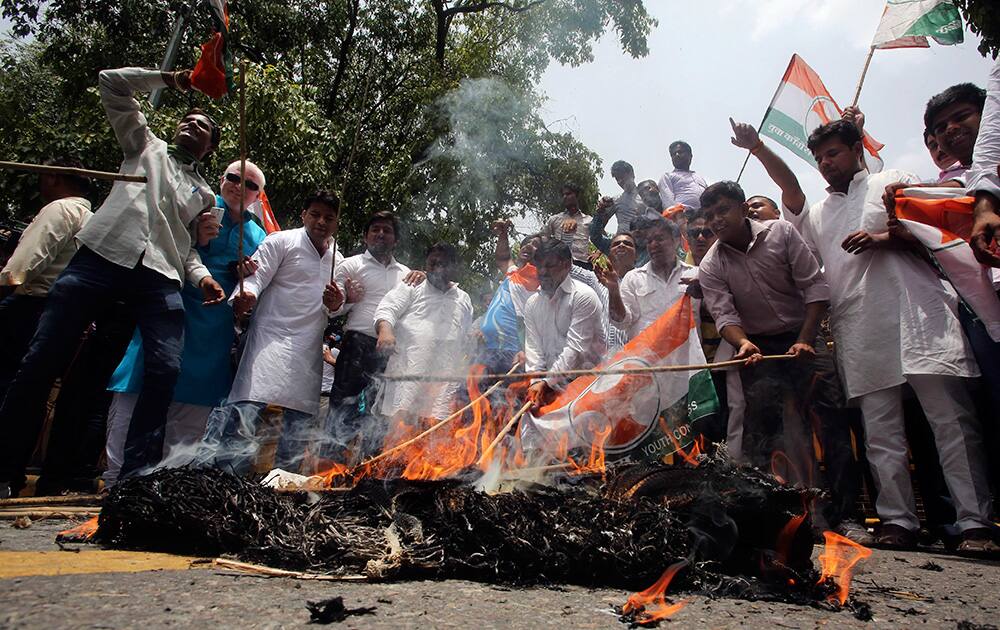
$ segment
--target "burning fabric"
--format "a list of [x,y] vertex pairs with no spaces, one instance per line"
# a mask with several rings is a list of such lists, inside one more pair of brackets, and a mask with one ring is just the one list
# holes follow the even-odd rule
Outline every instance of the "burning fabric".
[[760,472],[710,460],[699,467],[635,466],[611,471],[606,482],[595,476],[581,478],[575,485],[556,489],[542,486],[493,495],[477,491],[455,480],[421,481],[365,479],[349,490],[316,493],[281,492],[214,469],[169,469],[123,482],[114,488],[102,511],[96,540],[112,546],[200,554],[233,554],[245,560],[286,568],[316,570],[335,574],[362,573],[376,579],[453,578],[516,584],[561,583],[641,588],[658,580],[664,568],[683,561],[690,564],[677,578],[687,588],[737,593],[747,581],[729,579],[729,575],[748,575],[785,582],[792,576],[804,584],[812,571],[810,527],[800,508],[809,493],[782,486]]

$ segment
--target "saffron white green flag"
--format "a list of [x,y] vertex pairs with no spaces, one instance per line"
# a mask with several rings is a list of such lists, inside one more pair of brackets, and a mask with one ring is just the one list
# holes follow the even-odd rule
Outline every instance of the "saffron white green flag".
[[938,44],[945,45],[958,44],[964,42],[964,32],[959,9],[949,0],[888,0],[881,20],[872,43],[873,47],[881,49],[911,47],[929,47],[927,37],[932,37]]
[[[798,55],[794,53],[758,133],[772,138],[815,167],[815,159],[807,147],[808,135],[819,126],[841,118],[842,111],[830,94],[817,74]],[[880,172],[883,164],[878,153],[884,146],[865,132],[863,142],[867,153],[866,164],[871,172]]]

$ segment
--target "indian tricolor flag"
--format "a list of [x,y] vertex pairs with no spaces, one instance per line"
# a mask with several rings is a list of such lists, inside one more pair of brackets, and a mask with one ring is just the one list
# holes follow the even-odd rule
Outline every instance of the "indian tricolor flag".
[[[815,159],[807,147],[807,140],[810,133],[820,126],[841,118],[842,111],[828,91],[819,76],[797,54],[793,54],[782,80],[770,104],[759,132],[775,140],[815,167]],[[884,146],[865,132],[863,145],[871,157],[866,161],[870,172],[879,172],[882,167],[882,161],[878,153]]]
[[228,5],[226,0],[207,0],[212,15],[214,32],[211,38],[203,44],[201,56],[193,70],[191,78],[193,87],[214,99],[220,99],[233,89],[232,55],[228,46],[229,26]]
[[[525,445],[544,449],[546,445],[565,444],[570,448],[587,447],[602,442],[608,461],[657,461],[690,445],[694,439],[693,423],[719,410],[719,404],[709,371],[702,369],[697,371],[659,372],[617,375],[585,376],[572,381],[553,403],[545,407],[537,417],[530,416],[522,426]],[[595,370],[627,369],[677,365],[704,365],[706,360],[701,347],[690,297],[685,295],[652,324]]]
[[966,196],[962,188],[908,188],[896,192],[895,215],[928,251],[961,298],[983,323],[993,341],[1000,341],[1000,303],[993,282],[993,270],[980,264],[976,259],[968,242],[973,222],[974,198]]
[[886,6],[872,43],[872,47],[882,49],[913,47],[930,47],[927,38],[931,37],[938,43],[944,45],[958,44],[964,42],[964,31],[959,9],[949,0],[889,0]]
[[259,222],[267,234],[281,230],[280,226],[275,217],[265,191],[261,189],[258,201],[252,204],[248,209],[251,212],[259,219]]

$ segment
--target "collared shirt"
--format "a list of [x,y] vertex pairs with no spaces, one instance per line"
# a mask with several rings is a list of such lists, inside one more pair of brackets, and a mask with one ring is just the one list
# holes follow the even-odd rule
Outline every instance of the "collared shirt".
[[346,297],[345,283],[348,278],[362,286],[364,294],[360,302],[347,304],[336,314],[347,313],[347,319],[344,329],[361,333],[374,337],[376,333],[374,327],[374,316],[376,308],[384,296],[401,282],[410,271],[408,267],[400,263],[394,258],[390,258],[388,265],[383,265],[367,249],[364,253],[347,258],[335,269],[335,281]]
[[[680,281],[684,278],[694,278],[697,272],[696,268],[678,260],[667,278],[662,277],[654,271],[651,262],[627,272],[621,282],[620,291],[625,308],[625,317],[620,321],[612,321],[613,325],[620,327],[626,331],[629,339],[633,339],[668,310],[686,294],[687,286]],[[700,304],[695,300],[693,306],[696,319]]]
[[92,216],[91,203],[86,199],[79,197],[67,197],[51,202],[43,207],[22,234],[17,247],[0,274],[0,284],[17,287],[14,293],[37,297],[46,296],[51,286],[77,251],[75,236]]
[[[385,374],[389,376],[446,372],[463,363],[469,340],[468,334],[473,321],[473,309],[470,297],[454,283],[444,292],[427,280],[416,286],[411,286],[401,283],[388,292],[378,305],[373,316],[373,325],[382,320],[392,326],[396,342],[395,350],[387,362]],[[390,417],[402,411],[410,418],[445,418],[451,410],[451,403],[462,384],[457,382],[387,381],[378,404],[381,414]]]
[[661,177],[658,183],[659,193],[664,209],[679,203],[690,209],[700,209],[700,197],[702,193],[707,188],[707,184],[703,177],[690,170],[675,169],[666,173]]
[[[570,246],[574,260],[585,262],[589,261],[590,228],[593,218],[583,213],[571,214],[563,212],[550,218],[546,225],[545,234],[558,239]],[[572,220],[576,222],[576,228],[572,231],[565,231],[563,227],[564,222]]]
[[258,271],[244,280],[244,290],[259,297],[251,320],[247,343],[227,402],[255,401],[313,414],[318,412],[323,367],[322,350],[323,334],[327,321],[327,312],[322,302],[323,294],[335,257],[338,262],[342,259],[340,253],[329,247],[320,255],[304,228],[273,232],[264,239],[252,257],[259,265]]
[[968,188],[971,194],[980,191],[987,191],[1000,198],[1000,177],[998,173],[1000,166],[1000,58],[991,69],[986,88],[986,99],[982,113],[979,131],[973,153],[973,162],[968,174]]
[[798,331],[804,323],[806,304],[829,301],[829,288],[817,262],[803,238],[789,222],[778,220],[765,223],[747,219],[751,233],[751,240],[746,251],[741,251],[720,240],[711,247],[701,262],[698,275],[705,302],[720,332],[727,326],[740,326],[749,334],[770,335]]
[[142,265],[182,284],[185,279],[196,287],[210,273],[200,261],[193,236],[196,216],[214,204],[215,196],[201,175],[198,163],[184,163],[168,153],[168,145],[150,131],[132,91],[147,91],[166,86],[159,71],[135,68],[102,71],[99,76],[101,100],[125,157],[120,168],[121,173],[147,176],[147,183],[115,182],[108,197],[77,237],[81,243],[108,261],[129,268]]
[[[551,297],[540,290],[530,297],[525,307],[524,320],[526,331],[526,341],[525,346],[527,371],[561,371],[593,367],[601,360],[606,348],[600,301],[596,293],[582,282],[567,276]],[[548,378],[544,380],[553,388],[561,388],[566,379]]]
[[930,265],[907,251],[870,249],[858,254],[847,253],[840,245],[847,235],[858,230],[874,233],[886,233],[888,218],[882,200],[885,186],[892,182],[917,183],[918,177],[902,171],[890,170],[870,175],[864,169],[855,175],[846,194],[828,190],[829,196],[796,216],[789,213],[786,218],[796,225],[809,245],[818,256],[830,289],[831,324],[837,349],[837,358],[848,397],[853,398],[902,384],[908,374],[932,374],[968,377],[980,374],[957,317],[957,297],[954,291],[943,283]]
[[636,217],[639,207],[643,204],[641,198],[638,193],[636,188],[630,191],[625,191],[618,197],[614,201],[615,214],[617,221],[616,235],[630,230],[632,222]]

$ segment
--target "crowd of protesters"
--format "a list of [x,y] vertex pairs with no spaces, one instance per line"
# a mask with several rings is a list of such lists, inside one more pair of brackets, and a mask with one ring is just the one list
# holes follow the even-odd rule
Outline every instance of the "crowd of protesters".
[[[910,469],[913,460],[925,506],[924,543],[939,540],[970,556],[1000,556],[991,497],[997,489],[993,457],[1000,406],[1000,344],[894,212],[897,190],[922,186],[962,188],[975,201],[969,247],[1000,284],[1000,64],[984,90],[968,83],[951,87],[927,101],[922,137],[941,176],[931,183],[899,170],[869,170],[863,145],[864,114],[855,108],[812,131],[807,143],[828,186],[826,197],[808,201],[793,172],[750,125],[730,120],[733,144],[758,159],[779,192],[744,190],[732,180],[712,183],[692,169],[693,147],[679,139],[668,146],[672,170],[639,182],[630,163],[616,160],[609,171],[623,192],[586,209],[574,182],[561,188],[561,209],[512,248],[508,221],[494,223],[498,287],[483,302],[478,320],[471,297],[458,286],[460,253],[452,243],[434,243],[413,271],[394,257],[403,229],[392,212],[373,211],[364,226],[362,252],[344,259],[334,243],[341,207],[336,193],[320,189],[301,200],[302,228],[266,233],[250,210],[266,188],[265,174],[251,162],[228,164],[215,195],[200,165],[219,146],[220,128],[207,112],[192,108],[180,121],[169,143],[151,133],[133,93],[162,88],[190,89],[190,74],[125,68],[100,73],[100,96],[124,155],[121,173],[145,175],[145,183],[118,181],[96,212],[91,209],[89,181],[76,175],[41,175],[40,192],[45,205],[25,232],[0,277],[10,293],[0,304],[0,498],[20,494],[45,421],[54,383],[61,382],[37,494],[87,490],[103,458],[105,487],[165,463],[200,463],[248,473],[259,458],[265,416],[282,418],[273,465],[308,474],[311,460],[347,462],[381,450],[379,426],[445,417],[463,396],[458,383],[383,382],[378,376],[447,371],[457,365],[480,364],[488,373],[590,369],[635,338],[681,298],[689,295],[706,362],[743,362],[712,374],[721,412],[700,421],[695,430],[738,460],[767,468],[780,456],[789,462],[782,470],[825,490],[814,517],[824,525],[861,544],[911,550],[922,540]],[[567,380],[553,376],[533,380],[524,395],[538,410],[564,390]],[[859,499],[866,478],[880,526],[867,529]],[[329,322],[343,319],[341,334],[331,334]],[[790,355],[787,361],[764,361],[766,355]]]

